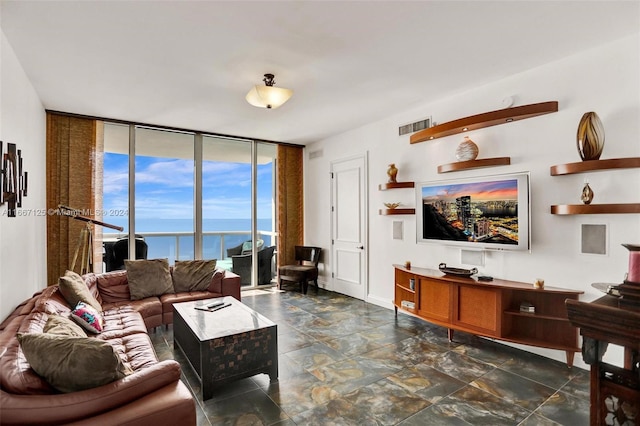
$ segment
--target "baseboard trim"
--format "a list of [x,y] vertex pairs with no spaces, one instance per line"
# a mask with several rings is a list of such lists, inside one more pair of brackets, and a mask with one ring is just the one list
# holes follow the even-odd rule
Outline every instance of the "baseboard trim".
[[394,309],[394,306],[391,300],[371,295],[368,295],[366,301],[367,303],[371,303],[376,305],[382,307],[389,309]]

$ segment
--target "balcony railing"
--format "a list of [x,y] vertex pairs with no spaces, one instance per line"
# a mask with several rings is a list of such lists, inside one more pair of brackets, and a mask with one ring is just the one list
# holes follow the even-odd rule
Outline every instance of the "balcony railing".
[[[147,258],[168,258],[171,265],[177,260],[187,260],[194,259],[194,244],[195,232],[136,232],[136,235],[142,236],[147,244],[148,248]],[[222,259],[227,258],[226,253],[227,248],[234,247],[246,241],[251,239],[251,231],[203,231],[203,259]],[[276,244],[277,232],[257,230],[257,238],[263,240],[265,248]],[[103,242],[115,241],[120,238],[129,236],[125,233],[105,233],[103,235]]]

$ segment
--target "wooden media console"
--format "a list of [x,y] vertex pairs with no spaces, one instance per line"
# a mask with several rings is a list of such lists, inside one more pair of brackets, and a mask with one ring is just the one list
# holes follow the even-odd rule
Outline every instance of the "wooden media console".
[[[565,300],[570,299],[578,300],[581,291],[549,287],[537,289],[531,284],[497,279],[487,282],[471,278],[444,274],[437,270],[413,267],[408,269],[400,265],[395,265],[395,291],[394,302],[396,314],[398,309],[437,325],[447,327],[450,341],[455,330],[515,343],[565,351],[568,366],[572,367],[575,353],[581,350],[578,345],[578,329],[569,323]],[[532,305],[535,312],[523,312],[520,307],[525,303]]]

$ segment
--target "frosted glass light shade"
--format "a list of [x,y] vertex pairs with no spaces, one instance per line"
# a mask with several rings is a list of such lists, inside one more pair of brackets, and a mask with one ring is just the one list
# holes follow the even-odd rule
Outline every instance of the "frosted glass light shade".
[[280,88],[272,86],[260,85],[256,85],[247,93],[246,98],[247,102],[252,105],[257,107],[274,109],[279,107],[285,103],[292,96],[293,91],[289,89]]

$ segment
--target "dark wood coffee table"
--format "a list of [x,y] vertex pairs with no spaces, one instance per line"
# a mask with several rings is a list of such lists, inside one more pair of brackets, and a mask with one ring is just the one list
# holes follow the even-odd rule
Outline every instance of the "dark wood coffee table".
[[[277,325],[232,297],[228,297],[179,303],[173,305],[174,348],[179,348],[184,354],[201,381],[203,401],[211,398],[214,390],[224,384],[261,373],[268,373],[272,382],[278,379]],[[220,300],[232,305],[212,312],[195,309]]]

